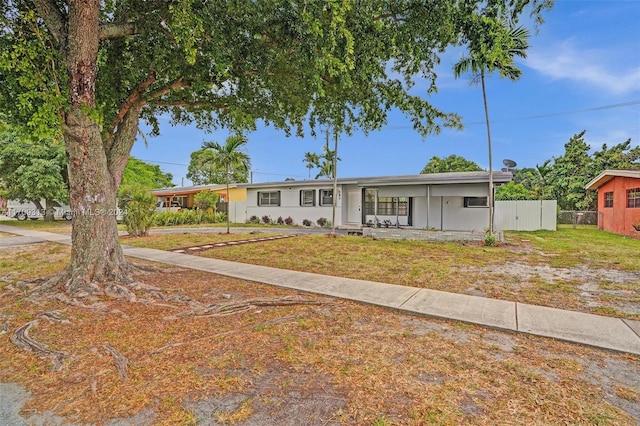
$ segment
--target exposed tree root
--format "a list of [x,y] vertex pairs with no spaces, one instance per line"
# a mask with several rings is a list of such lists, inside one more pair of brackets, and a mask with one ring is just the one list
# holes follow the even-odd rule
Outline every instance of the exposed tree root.
[[88,305],[77,299],[73,298],[73,299],[68,297],[64,294],[60,293],[60,294],[53,295],[54,298],[68,305],[77,307],[85,309],[100,310],[106,310],[107,306],[102,302],[94,302]]
[[[170,303],[188,304],[193,305],[192,299],[185,295],[171,294],[167,295],[165,289],[130,279],[120,282],[108,282],[102,283],[88,282],[81,285],[72,284],[67,271],[59,273],[49,277],[11,283],[4,287],[9,293],[22,293],[26,300],[37,306],[43,306],[45,300],[53,298],[69,305],[86,309],[107,310],[107,304],[102,300],[106,297],[113,299],[142,303],[146,305],[155,305],[179,309]],[[146,271],[163,271],[159,268],[145,265],[135,265],[129,268],[136,272],[140,266]],[[73,292],[68,290],[73,287],[77,290]]]
[[220,304],[215,304],[196,308],[192,310],[183,312],[176,314],[177,317],[193,315],[200,317],[219,317],[233,315],[237,314],[261,307],[285,306],[300,305],[319,305],[327,303],[322,301],[301,298],[296,296],[288,296],[281,298],[259,298],[235,302]]
[[124,356],[117,350],[108,344],[103,344],[103,348],[108,352],[109,352],[114,359],[114,362],[117,369],[123,382],[127,380],[127,369],[128,359]]
[[72,322],[71,321],[65,318],[61,317],[59,312],[57,311],[48,311],[42,313],[38,315],[38,318],[43,318],[48,320],[51,322],[56,322],[64,324],[69,324]]
[[[38,323],[39,319],[35,319],[20,327],[16,330],[11,338],[12,343],[21,348],[34,352],[38,357],[51,359],[52,363],[52,370],[57,372],[61,370],[64,362],[69,356],[66,352],[51,350],[45,345],[31,338],[28,334],[29,329]],[[47,319],[51,319],[49,316]]]

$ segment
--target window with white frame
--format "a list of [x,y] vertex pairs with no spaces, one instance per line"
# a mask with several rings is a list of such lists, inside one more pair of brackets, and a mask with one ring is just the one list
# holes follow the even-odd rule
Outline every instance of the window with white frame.
[[323,206],[333,205],[333,190],[320,190],[320,205]]
[[301,190],[300,193],[300,205],[303,206],[309,207],[311,206],[315,206],[315,195],[316,191],[314,190]]
[[612,208],[613,206],[614,196],[613,192],[606,192],[604,195],[604,207],[607,208]]
[[280,206],[280,191],[258,191],[258,206]]
[[640,188],[633,188],[635,189],[631,189],[627,190],[627,207],[630,208],[640,208]]
[[486,197],[464,197],[464,208],[484,207],[488,207],[488,198]]

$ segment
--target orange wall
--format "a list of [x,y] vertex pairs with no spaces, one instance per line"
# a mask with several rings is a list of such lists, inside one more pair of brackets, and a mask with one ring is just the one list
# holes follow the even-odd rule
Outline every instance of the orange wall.
[[[635,224],[640,224],[640,208],[627,208],[627,189],[640,188],[640,179],[623,177],[618,176],[598,188],[598,194],[599,228],[608,231],[636,238],[640,238],[640,232],[635,230],[632,225]],[[606,192],[613,192],[614,199],[612,208],[604,208],[604,197]]]

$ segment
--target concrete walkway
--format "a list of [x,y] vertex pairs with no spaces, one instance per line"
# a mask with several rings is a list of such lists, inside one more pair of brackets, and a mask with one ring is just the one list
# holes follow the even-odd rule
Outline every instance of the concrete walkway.
[[[124,253],[131,257],[214,273],[231,277],[340,298],[394,309],[410,313],[462,321],[494,328],[526,333],[623,352],[640,355],[640,322],[520,303],[411,287],[287,270],[207,258],[153,249],[123,246]],[[0,231],[29,237],[28,242],[49,241],[65,244],[71,244],[70,236],[0,225]],[[17,237],[5,237],[0,240],[12,239]]]

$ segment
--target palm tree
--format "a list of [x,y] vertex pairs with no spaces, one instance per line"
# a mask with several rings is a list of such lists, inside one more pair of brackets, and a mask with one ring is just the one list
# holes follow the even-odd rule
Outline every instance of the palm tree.
[[340,161],[340,157],[336,157],[336,150],[331,150],[327,147],[325,147],[321,156],[319,156],[319,164],[316,166],[319,168],[319,172],[315,178],[315,179],[319,179],[321,177],[325,177],[332,180],[335,176],[335,170],[336,162]]
[[214,165],[226,171],[226,185],[227,219],[227,234],[230,234],[230,194],[229,190],[230,178],[233,170],[240,170],[244,172],[248,171],[250,167],[250,158],[242,149],[248,142],[243,135],[231,135],[226,140],[224,145],[214,142],[203,142],[203,149],[212,149],[215,155],[213,161]]
[[306,166],[309,170],[309,181],[310,179],[310,174],[312,169],[316,167],[319,167],[320,159],[317,153],[306,152],[305,157],[303,161],[304,162],[306,163]]
[[529,34],[528,30],[522,27],[508,28],[500,21],[482,16],[476,27],[476,36],[471,38],[469,45],[469,54],[454,65],[453,71],[456,78],[466,73],[472,73],[472,83],[481,82],[483,97],[488,142],[489,164],[489,195],[488,199],[489,215],[489,234],[493,235],[493,198],[492,153],[490,125],[485,82],[485,75],[498,71],[502,77],[515,81],[521,76],[522,71],[515,66],[514,57],[526,58],[526,52]]

